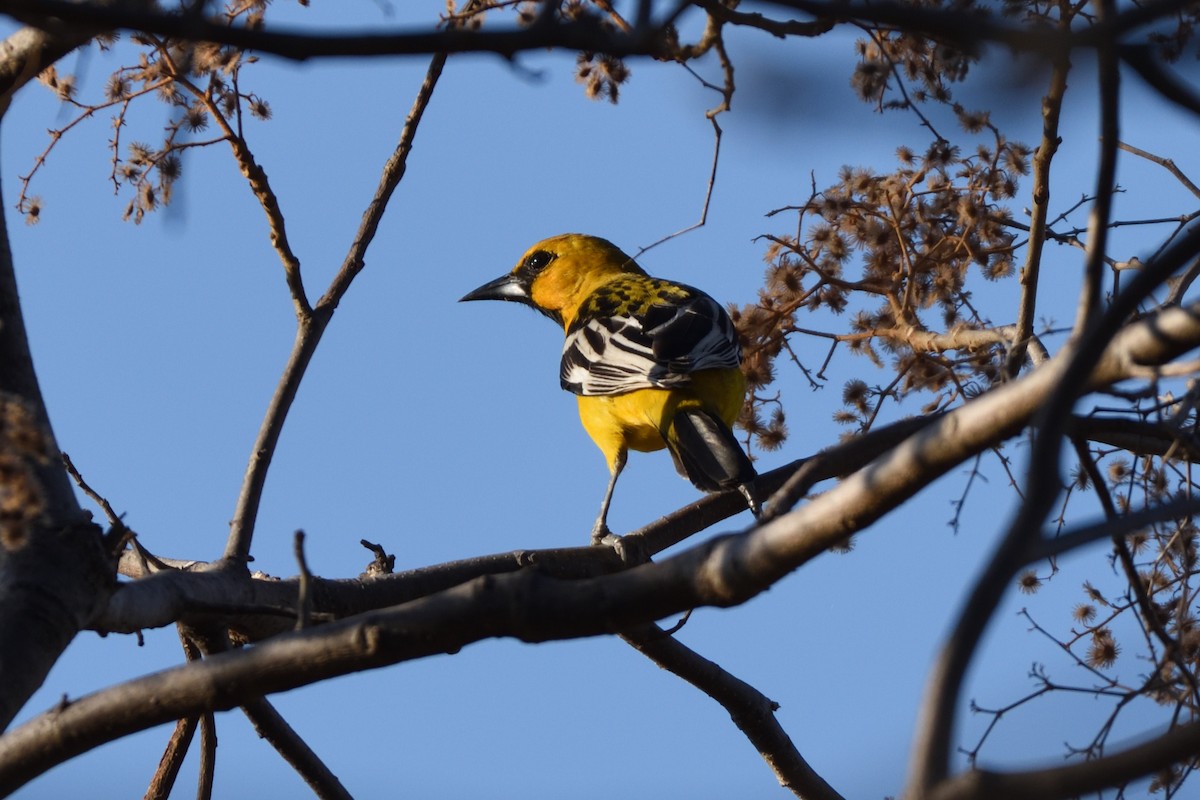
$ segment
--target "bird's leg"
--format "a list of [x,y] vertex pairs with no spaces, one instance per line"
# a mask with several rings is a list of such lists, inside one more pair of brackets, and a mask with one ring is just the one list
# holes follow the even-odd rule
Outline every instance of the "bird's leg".
[[604,544],[604,540],[612,535],[606,523],[606,519],[617,479],[626,464],[627,456],[626,450],[622,449],[617,454],[610,466],[611,477],[605,492],[598,516],[591,532],[591,543],[595,545]]
[[752,483],[744,483],[737,486],[738,491],[742,494],[747,501],[748,507],[756,519],[760,519],[763,513],[763,509],[754,492]]

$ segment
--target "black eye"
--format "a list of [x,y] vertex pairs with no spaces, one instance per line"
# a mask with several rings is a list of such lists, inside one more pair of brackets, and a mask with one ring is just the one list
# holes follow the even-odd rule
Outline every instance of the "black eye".
[[539,250],[530,254],[524,261],[523,268],[530,272],[535,272],[545,268],[555,258],[554,254],[544,250]]

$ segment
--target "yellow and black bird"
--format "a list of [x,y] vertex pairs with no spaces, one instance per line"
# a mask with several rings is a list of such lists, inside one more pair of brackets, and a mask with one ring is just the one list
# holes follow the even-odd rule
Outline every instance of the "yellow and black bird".
[[507,300],[531,306],[563,326],[566,335],[560,367],[561,388],[576,395],[582,424],[605,456],[611,475],[592,534],[593,544],[609,535],[606,519],[615,484],[630,451],[670,450],[678,471],[700,489],[709,492],[738,488],[756,516],[760,510],[751,485],[757,473],[730,429],[744,401],[745,383],[739,367],[741,352],[734,326],[722,306],[697,288],[649,276],[627,255],[605,239],[579,234],[565,234],[541,241],[528,250],[512,271],[468,293],[462,300]]

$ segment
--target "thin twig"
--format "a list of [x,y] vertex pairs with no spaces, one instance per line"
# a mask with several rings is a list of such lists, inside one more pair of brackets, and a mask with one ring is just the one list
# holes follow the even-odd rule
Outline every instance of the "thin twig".
[[[1070,68],[1069,54],[1065,52],[1054,60],[1048,92],[1042,99],[1043,137],[1033,159],[1032,216],[1029,229],[1030,233],[1025,265],[1020,273],[1021,296],[1013,343],[1006,360],[1005,369],[1009,377],[1015,377],[1022,367],[1029,340],[1033,333],[1034,316],[1036,309],[1041,259],[1046,236],[1050,194],[1050,167],[1059,145],[1059,122],[1066,85],[1067,74]],[[1070,17],[1064,13],[1060,15],[1059,28],[1070,27]],[[1060,2],[1060,9],[1067,5]]]
[[1190,180],[1176,164],[1173,160],[1152,154],[1146,151],[1124,142],[1120,142],[1118,146],[1125,151],[1150,161],[1163,167],[1196,197],[1200,199],[1200,188]]
[[302,630],[309,626],[312,610],[312,594],[311,590],[312,576],[307,564],[304,552],[304,543],[305,535],[303,530],[296,530],[294,536],[294,553],[299,569],[299,574],[297,608],[297,615],[294,630]]
[[718,86],[705,80],[686,63],[681,61],[685,69],[689,72],[704,86],[720,93],[723,98],[719,104],[706,112],[706,116],[713,126],[714,134],[713,153],[705,195],[700,216],[697,222],[674,232],[640,249],[634,257],[638,258],[647,251],[665,242],[706,225],[709,210],[714,190],[720,156],[721,141],[723,132],[716,117],[729,110],[735,89],[733,65],[725,49],[719,26],[711,15],[701,44],[694,47],[687,57],[691,58],[710,48],[716,50],[724,77],[724,85]]
[[672,239],[702,227],[706,224],[711,200],[714,190],[719,158],[722,130],[715,118],[710,118],[714,131],[714,150],[707,187],[699,219],[694,223],[667,235],[639,249],[634,259],[640,258],[642,254]]
[[211,800],[215,774],[217,741],[215,719],[215,715],[211,712],[205,712],[200,718],[201,746],[199,772],[197,782],[197,800]]
[[440,52],[432,58],[421,86],[406,118],[396,148],[385,164],[375,194],[365,210],[351,247],[338,273],[332,281],[329,288],[318,302],[317,308],[331,313],[335,309],[356,275],[363,269],[366,250],[373,240],[392,194],[405,174],[408,158],[419,126],[447,60],[446,52]]
[[[176,726],[144,796],[144,800],[167,800],[172,792],[177,777],[198,726],[199,719],[196,715],[178,720]],[[194,642],[189,638],[180,626],[176,626],[187,661],[194,661],[201,658],[201,652]]]
[[60,454],[65,467],[77,486],[91,499],[99,506],[114,529],[119,528],[123,529],[124,525],[120,517],[112,507],[108,500],[96,492],[84,479],[66,452],[61,452]]
[[144,795],[144,800],[168,800],[171,794],[186,752],[189,748],[197,727],[198,717],[189,717],[178,720],[155,773]]
[[[1164,649],[1164,660],[1173,662],[1190,687],[1195,698],[1200,699],[1200,690],[1178,642],[1167,630],[1147,592],[1145,583],[1139,574],[1124,535],[1115,532],[1111,538],[1115,552],[1140,611],[1143,627],[1148,628],[1157,636]],[[1110,523],[1120,519],[1116,505],[1085,441],[1079,438],[1071,438],[1077,457],[1088,476],[1106,517]]]

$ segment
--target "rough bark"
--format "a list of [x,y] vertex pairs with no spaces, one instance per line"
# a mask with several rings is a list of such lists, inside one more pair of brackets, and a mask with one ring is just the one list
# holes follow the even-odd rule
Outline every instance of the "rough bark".
[[[106,600],[113,582],[113,570],[103,548],[99,530],[80,508],[59,457],[28,345],[5,222],[0,214],[0,729],[6,727],[44,678],[75,634]],[[28,28],[0,43],[0,115],[6,110],[13,92],[35,77],[47,65],[87,39],[77,35],[68,39]]]

